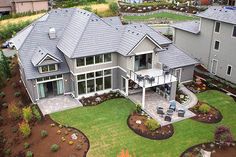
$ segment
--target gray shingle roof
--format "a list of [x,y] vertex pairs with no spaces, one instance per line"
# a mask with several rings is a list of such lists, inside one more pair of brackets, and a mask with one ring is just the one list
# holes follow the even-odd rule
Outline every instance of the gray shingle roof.
[[228,9],[231,7],[215,6],[211,6],[213,7],[210,7],[205,11],[198,14],[197,16],[204,18],[210,19],[223,22],[232,24],[236,24],[236,9],[233,9],[233,6],[232,9]]
[[31,60],[34,66],[39,66],[39,63],[43,61],[44,58],[45,60],[45,57],[49,55],[52,59],[53,57],[55,61],[56,59],[56,63],[60,63],[62,62],[62,58],[57,58],[59,57],[55,55],[58,55],[52,52],[54,51],[50,51],[45,48],[39,46],[39,47],[36,48],[33,55]]
[[116,26],[122,25],[120,18],[116,16],[117,17],[108,17],[102,18],[105,22],[111,25]]
[[188,22],[183,22],[172,24],[171,26],[177,29],[183,30],[188,32],[196,34],[200,33],[200,22],[198,21],[186,21]]
[[193,65],[198,63],[197,61],[193,59],[181,50],[176,47],[175,45],[171,44],[167,47],[169,48],[165,51],[163,51],[159,52],[159,56],[160,62],[166,65],[171,68],[175,68],[182,67],[190,65]]

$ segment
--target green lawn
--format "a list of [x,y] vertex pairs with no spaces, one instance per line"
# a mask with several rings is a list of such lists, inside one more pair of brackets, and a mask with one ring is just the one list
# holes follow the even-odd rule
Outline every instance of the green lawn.
[[163,13],[158,13],[150,15],[142,16],[124,16],[124,20],[127,21],[143,21],[155,19],[165,19],[173,21],[182,21],[193,20],[198,19],[197,17],[193,17],[182,15],[180,15],[172,13],[168,13],[162,12]]
[[129,150],[129,152],[134,154],[138,157],[177,157],[186,149],[191,146],[196,144],[213,140],[213,133],[216,126],[222,124],[230,127],[236,137],[236,104],[232,98],[222,93],[215,91],[208,91],[197,95],[201,101],[205,101],[219,109],[225,118],[218,124],[205,124],[191,120],[185,120],[174,124],[175,132],[173,136],[169,139],[161,141],[150,140],[139,136],[132,132],[128,127],[126,122],[129,115],[136,106],[130,101],[126,99],[115,99],[107,101],[98,106],[78,108],[52,114],[51,117],[58,122],[64,124],[78,128],[88,136],[91,146],[89,150],[88,156],[92,157],[96,156],[103,157],[115,157],[124,148]]

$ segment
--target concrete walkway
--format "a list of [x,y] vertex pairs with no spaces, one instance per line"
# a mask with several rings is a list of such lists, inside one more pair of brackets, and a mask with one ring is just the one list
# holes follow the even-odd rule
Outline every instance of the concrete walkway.
[[194,93],[193,93],[189,90],[182,84],[179,85],[179,90],[180,90],[189,97],[189,100],[187,101],[183,104],[182,105],[186,107],[184,108],[188,108],[187,109],[192,107],[196,105],[198,103],[198,99]]
[[82,104],[77,100],[68,95],[60,95],[62,96],[57,96],[50,98],[40,99],[37,103],[40,109],[44,116],[45,115],[50,114],[52,113],[61,111],[69,109],[78,107],[82,107]]

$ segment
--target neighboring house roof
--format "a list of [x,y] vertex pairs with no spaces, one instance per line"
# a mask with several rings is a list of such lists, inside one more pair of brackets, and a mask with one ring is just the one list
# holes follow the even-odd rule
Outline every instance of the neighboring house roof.
[[[65,59],[65,55],[69,58],[75,58],[113,52],[121,53],[121,55],[128,56],[131,51],[145,38],[149,38],[156,45],[166,46],[173,43],[158,32],[143,24],[121,25],[117,22],[118,18],[113,17],[111,18],[113,22],[107,22],[111,19],[107,18],[103,19],[94,14],[87,11],[76,8],[71,8],[69,9],[61,9],[53,10],[46,14],[26,28],[20,32],[13,38],[10,41],[14,43],[19,53],[20,60],[25,72],[26,79],[31,79],[61,74],[69,72],[69,68]],[[60,63],[59,71],[40,74],[37,68],[39,64],[47,55],[59,61]],[[56,39],[50,39],[48,34],[50,28],[55,28],[56,32]],[[182,64],[194,64],[195,62],[190,63],[190,61]],[[39,50],[44,53],[40,56]],[[114,26],[114,21],[116,21]]]
[[167,47],[167,49],[168,50],[159,52],[159,58],[160,62],[166,65],[171,68],[175,68],[182,67],[190,65],[193,65],[198,63],[197,61],[193,59],[181,50],[176,47],[175,45],[171,44]]
[[197,16],[204,18],[205,18],[209,19],[223,22],[232,24],[236,24],[236,7],[232,7],[226,6],[228,7],[218,6],[214,6],[210,7],[205,11],[198,14]]
[[178,29],[189,32],[195,34],[199,34],[200,32],[200,22],[198,21],[186,21],[188,22],[183,22],[172,24],[171,26],[177,29]]
[[53,51],[50,51],[47,49],[39,46],[39,47],[36,48],[34,52],[34,54],[31,60],[34,66],[38,66],[42,65],[39,63],[41,63],[48,57],[49,57],[53,60],[56,62],[53,62],[53,63],[57,62],[55,63],[61,63],[62,61],[62,59],[57,57],[57,56],[56,52],[54,55]]

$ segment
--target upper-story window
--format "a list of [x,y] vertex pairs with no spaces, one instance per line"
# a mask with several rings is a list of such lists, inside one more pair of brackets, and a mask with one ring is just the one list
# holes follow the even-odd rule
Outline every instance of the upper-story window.
[[103,63],[110,62],[112,61],[112,58],[111,53],[107,53],[109,54],[104,54],[93,56],[91,56],[79,58],[76,59],[76,66],[79,67],[85,66],[87,65],[91,65]]
[[220,22],[215,22],[215,32],[220,32]]
[[230,76],[231,76],[232,68],[232,67],[233,66],[229,65],[228,64],[226,74]]
[[233,26],[233,30],[232,35],[234,37],[236,37],[236,26]]
[[217,50],[219,50],[220,44],[220,42],[219,41],[215,41],[214,49]]
[[50,65],[46,65],[39,67],[39,69],[40,73],[44,73],[48,72],[57,71],[58,69],[58,68],[57,64],[52,64]]

